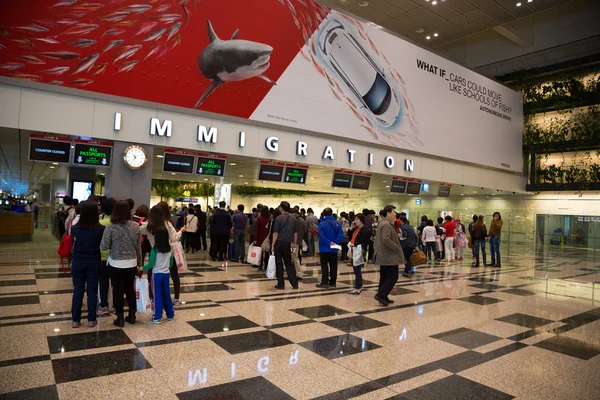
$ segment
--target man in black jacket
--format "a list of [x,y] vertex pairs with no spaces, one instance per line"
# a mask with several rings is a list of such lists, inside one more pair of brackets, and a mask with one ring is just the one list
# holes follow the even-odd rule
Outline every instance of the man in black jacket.
[[195,215],[197,216],[199,225],[198,224],[198,229],[196,234],[199,235],[200,240],[197,240],[196,243],[200,243],[200,247],[203,251],[207,251],[207,243],[206,239],[207,225],[207,216],[205,212],[203,212],[200,205],[195,205]]
[[213,214],[210,221],[211,246],[210,255],[212,261],[224,261],[226,258],[227,250],[227,246],[229,239],[232,226],[232,220],[230,214],[225,210],[226,204],[225,200],[224,201],[219,202],[219,208]]
[[401,245],[403,252],[405,260],[405,267],[403,275],[405,277],[409,277],[413,272],[414,274],[413,268],[410,262],[410,258],[413,252],[417,245],[417,237],[414,229],[409,223],[406,216],[400,216],[400,228],[402,236],[400,240]]

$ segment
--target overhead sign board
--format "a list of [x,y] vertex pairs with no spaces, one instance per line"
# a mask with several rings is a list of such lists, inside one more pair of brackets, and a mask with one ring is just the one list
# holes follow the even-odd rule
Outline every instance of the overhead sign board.
[[421,182],[409,181],[407,184],[406,193],[409,194],[417,195],[420,194],[421,184]]
[[227,156],[215,154],[205,153],[198,153],[197,155],[196,174],[200,175],[221,177],[224,176]]
[[264,181],[281,182],[283,178],[284,169],[285,163],[277,162],[271,162],[261,161],[259,171],[258,180]]
[[438,192],[438,197],[448,197],[450,196],[451,188],[453,186],[449,185],[440,184]]
[[331,186],[334,187],[346,188],[350,188],[352,184],[352,181],[353,175],[351,171],[336,171],[333,175],[332,182]]
[[87,165],[101,167],[108,167],[111,165],[112,143],[94,140],[89,140],[75,139],[75,149],[73,157],[73,163],[79,165]]
[[181,150],[169,149],[165,149],[163,160],[163,171],[165,172],[193,174],[194,170],[195,153]]
[[359,174],[355,174],[353,177],[352,188],[354,189],[358,189],[367,190],[369,189],[371,176],[369,175],[363,174],[357,175]]
[[308,166],[291,164],[286,164],[284,176],[284,183],[290,183],[305,184],[307,178]]
[[63,163],[69,163],[70,161],[72,139],[58,136],[39,134],[30,134],[29,153],[29,160],[32,161],[50,162]]
[[397,180],[393,179],[390,186],[390,192],[393,193],[405,193],[407,184],[407,181],[403,180]]

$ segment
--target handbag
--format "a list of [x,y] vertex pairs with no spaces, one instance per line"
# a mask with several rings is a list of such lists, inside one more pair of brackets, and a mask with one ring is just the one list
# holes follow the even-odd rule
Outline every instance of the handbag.
[[271,248],[271,245],[270,240],[267,236],[263,242],[260,247],[263,252],[270,252]]
[[427,258],[424,252],[422,251],[417,250],[415,251],[414,251],[410,258],[410,263],[412,266],[416,266],[424,264],[427,262]]
[[152,312],[150,299],[149,296],[149,287],[147,278],[142,278],[136,277],[136,304],[137,312],[150,313]]
[[188,270],[187,266],[187,262],[185,256],[183,248],[180,242],[174,242],[170,243],[173,253],[173,258],[177,267],[179,273],[184,272]]
[[469,237],[468,242],[468,248],[472,249],[475,248],[475,247],[472,237]]
[[362,249],[362,245],[357,245],[352,248],[352,265],[356,267],[364,265],[364,254]]
[[247,257],[247,262],[253,265],[257,265],[257,266],[261,265],[262,259],[262,251],[261,247],[255,246],[251,243],[248,248]]
[[275,279],[276,277],[276,265],[275,256],[271,255],[269,258],[266,273],[267,278],[271,279]]

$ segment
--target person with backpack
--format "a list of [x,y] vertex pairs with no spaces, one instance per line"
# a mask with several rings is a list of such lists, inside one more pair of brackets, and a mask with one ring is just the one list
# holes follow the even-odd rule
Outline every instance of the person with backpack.
[[65,196],[63,199],[63,205],[57,210],[56,217],[56,225],[58,228],[59,238],[63,238],[61,237],[66,233],[65,223],[70,214],[70,213],[73,208],[72,204],[72,200],[70,196]]
[[194,208],[190,208],[186,217],[185,223],[186,229],[184,236],[185,244],[184,248],[186,253],[188,253],[191,247],[192,254],[199,249],[199,245],[196,241],[196,233],[198,229],[199,221],[197,216],[196,216]]
[[344,235],[340,223],[332,216],[333,212],[330,207],[323,209],[323,218],[320,222],[318,228],[318,233],[320,257],[322,275],[321,282],[315,287],[326,289],[331,287],[336,288],[338,261],[338,247],[341,243]]
[[[110,250],[107,262],[113,290],[113,301],[117,317],[113,324],[119,327],[124,327],[125,320],[131,324],[135,324],[136,318],[136,304],[135,279],[137,271],[141,271],[142,263],[140,241],[141,237],[139,225],[132,221],[130,204],[126,201],[118,201],[115,205],[111,217],[111,224],[107,226],[104,232],[100,246],[100,250]],[[123,299],[126,295],[129,311],[128,317],[124,319],[124,306]]]
[[292,249],[298,250],[296,245],[297,239],[297,235],[296,226],[297,220],[291,213],[291,208],[289,202],[282,201],[279,207],[280,215],[275,218],[273,224],[271,246],[271,253],[275,255],[277,283],[275,289],[283,290],[285,284],[283,276],[283,265],[285,264],[287,275],[290,283],[294,289],[298,289],[298,282],[293,264],[291,255]]
[[418,243],[416,234],[414,228],[410,224],[406,217],[407,216],[400,216],[400,227],[401,237],[400,241],[405,261],[405,267],[404,271],[402,275],[405,277],[411,277],[409,276],[415,273],[415,272],[411,263],[410,258]]
[[154,313],[152,318],[149,323],[155,325],[161,324],[161,319],[163,315],[163,308],[166,313],[167,320],[170,321],[174,318],[174,311],[172,301],[170,295],[170,282],[169,273],[173,255],[169,240],[169,233],[166,227],[162,226],[157,226],[154,232],[154,245],[151,250],[148,263],[142,269],[146,271],[153,269],[152,277],[153,281],[152,287],[154,303]]
[[72,263],[71,272],[73,283],[72,312],[72,327],[77,329],[80,325],[83,299],[87,287],[88,328],[97,326],[98,273],[101,259],[100,246],[105,228],[99,222],[97,204],[90,202],[83,202],[80,207],[80,217],[78,222],[72,227],[73,243]]
[[199,222],[196,234],[195,242],[198,246],[198,251],[202,251],[206,252],[208,250],[207,243],[207,215],[202,209],[200,205],[196,205],[194,208],[195,210],[195,214]]

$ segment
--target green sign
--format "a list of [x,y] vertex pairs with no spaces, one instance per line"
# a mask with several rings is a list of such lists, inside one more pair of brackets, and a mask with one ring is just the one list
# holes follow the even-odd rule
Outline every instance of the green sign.
[[221,158],[200,157],[199,155],[196,169],[196,173],[200,175],[217,176],[223,176],[224,174],[225,164],[226,160]]
[[284,182],[289,183],[293,183],[304,184],[306,180],[307,171],[308,170],[304,168],[286,167],[285,171],[285,175]]
[[111,155],[111,147],[95,145],[96,144],[89,144],[75,143],[75,150],[73,162],[76,164],[90,165],[106,167],[110,167]]

